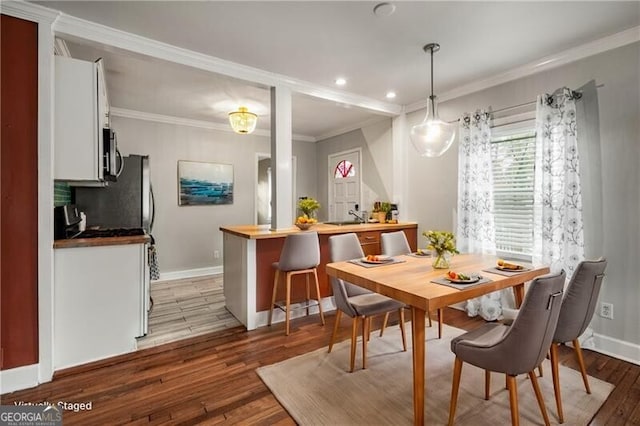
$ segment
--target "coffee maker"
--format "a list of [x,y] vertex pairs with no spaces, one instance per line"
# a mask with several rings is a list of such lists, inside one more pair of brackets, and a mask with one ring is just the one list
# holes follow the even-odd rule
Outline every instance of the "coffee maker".
[[62,206],[58,206],[54,208],[54,239],[66,239],[71,238],[80,233],[80,224],[82,218],[78,211],[76,205],[64,205]]

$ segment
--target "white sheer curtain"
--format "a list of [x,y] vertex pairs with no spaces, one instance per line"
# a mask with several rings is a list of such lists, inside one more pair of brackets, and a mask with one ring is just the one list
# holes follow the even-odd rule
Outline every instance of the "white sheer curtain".
[[538,97],[536,113],[536,141],[534,193],[534,250],[533,260],[537,263],[549,264],[553,273],[564,268],[570,278],[578,263],[584,259],[584,241],[579,160],[577,144],[576,106],[575,101],[580,95],[564,87],[552,95],[545,94]]
[[465,113],[460,121],[459,168],[458,191],[458,218],[456,240],[458,251],[469,253],[482,253],[495,254],[495,229],[493,215],[493,187],[491,151],[490,145],[491,141],[490,114],[481,109],[472,114]]
[[[495,231],[493,205],[493,185],[491,151],[490,146],[491,140],[490,113],[483,110],[479,110],[472,114],[466,113],[461,117],[460,124],[458,198],[456,245],[459,251],[466,253],[478,253],[495,254]],[[467,313],[471,316],[480,315],[487,320],[497,320],[502,312],[501,293],[497,292],[467,301],[466,306]]]

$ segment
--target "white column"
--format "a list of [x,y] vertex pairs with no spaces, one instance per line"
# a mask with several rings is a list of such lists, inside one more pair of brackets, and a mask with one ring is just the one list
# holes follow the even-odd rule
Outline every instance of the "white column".
[[272,176],[272,208],[271,229],[276,230],[293,226],[293,197],[292,192],[293,176],[292,153],[292,112],[291,89],[284,87],[271,87],[271,154]]
[[392,132],[393,182],[391,198],[393,203],[398,203],[400,220],[412,219],[408,217],[409,206],[408,187],[409,180],[408,173],[408,146],[409,142],[408,138],[406,114],[402,113],[392,119]]
[[51,207],[54,196],[53,192],[54,148],[53,134],[54,124],[54,60],[53,51],[54,39],[51,27],[51,21],[39,20],[38,25],[38,178],[38,210],[38,297],[39,379],[40,383],[51,381],[53,374],[53,349],[54,305],[53,284],[54,268],[52,244],[53,217]]

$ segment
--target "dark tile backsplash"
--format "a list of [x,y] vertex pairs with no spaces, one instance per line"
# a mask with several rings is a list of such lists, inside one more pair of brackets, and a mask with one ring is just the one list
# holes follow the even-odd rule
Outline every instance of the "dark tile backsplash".
[[59,206],[64,205],[71,204],[72,200],[71,191],[71,187],[65,182],[54,182],[54,206]]

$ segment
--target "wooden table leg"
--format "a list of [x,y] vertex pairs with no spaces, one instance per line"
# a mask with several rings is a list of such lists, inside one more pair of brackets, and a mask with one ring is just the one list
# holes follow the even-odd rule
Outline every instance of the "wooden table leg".
[[524,282],[513,287],[516,308],[520,308],[524,299]]
[[413,387],[414,425],[425,425],[424,412],[425,376],[425,310],[414,307],[412,307],[412,332],[413,354]]

